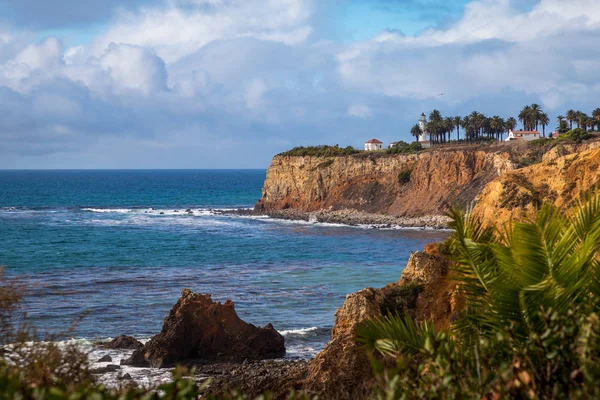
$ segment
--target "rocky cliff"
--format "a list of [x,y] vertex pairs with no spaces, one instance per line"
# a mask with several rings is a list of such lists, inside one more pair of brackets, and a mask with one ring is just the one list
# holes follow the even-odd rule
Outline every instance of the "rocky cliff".
[[310,157],[276,156],[267,172],[262,197],[255,210],[268,213],[289,209],[307,211],[349,209],[371,213],[410,217],[442,214],[452,202],[466,204],[472,202],[486,184],[497,177],[518,167],[510,149],[502,145],[480,149],[468,147],[428,151],[405,155],[390,155],[373,153],[336,157]]
[[553,149],[544,155],[542,162],[528,167],[506,173],[486,186],[479,197],[474,212],[482,216],[484,220],[491,224],[502,225],[513,219],[522,219],[531,216],[536,208],[545,203],[553,204],[558,207],[568,207],[600,186],[600,151],[598,142],[587,144],[570,155],[572,149],[558,148]]
[[[320,221],[327,222],[365,223],[438,226],[446,221],[424,221],[422,217],[443,215],[450,205],[456,204],[464,206],[478,201],[478,210],[490,220],[498,215],[502,221],[526,215],[543,201],[550,201],[562,206],[579,197],[579,192],[589,190],[597,184],[596,153],[588,153],[600,147],[600,140],[595,140],[579,144],[552,141],[535,145],[524,143],[504,143],[492,145],[446,147],[407,155],[391,155],[379,153],[363,153],[355,155],[332,157],[319,157],[275,156],[268,170],[261,197],[254,210],[280,217],[307,218],[309,213]],[[367,214],[378,218],[365,218]]]

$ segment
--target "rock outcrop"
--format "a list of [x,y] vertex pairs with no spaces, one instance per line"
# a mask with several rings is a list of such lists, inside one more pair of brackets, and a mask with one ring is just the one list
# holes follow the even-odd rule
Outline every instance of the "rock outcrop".
[[103,343],[101,345],[106,348],[113,349],[125,349],[134,350],[143,347],[143,343],[132,337],[124,335],[120,335],[114,339],[109,342]]
[[407,312],[419,320],[426,319],[433,320],[439,328],[448,326],[453,315],[460,310],[461,302],[456,299],[456,286],[449,276],[449,260],[439,252],[437,246],[428,246],[425,252],[413,253],[398,283],[391,284],[381,289],[368,288],[347,296],[345,303],[336,313],[336,321],[332,333],[332,339],[309,365],[307,378],[304,384],[304,389],[325,399],[351,399],[368,397],[374,384],[371,364],[365,352],[356,344],[356,328],[366,320],[377,318],[397,312],[401,314]]
[[175,363],[217,361],[237,361],[276,358],[285,355],[284,339],[270,323],[262,329],[241,320],[235,312],[233,301],[228,300],[223,304],[213,301],[210,295],[196,294],[185,288],[180,298],[165,319],[162,330],[140,349],[136,350],[130,358],[121,364],[143,367],[148,366],[157,368],[171,366]]
[[[443,214],[449,205],[456,203],[471,203],[487,182],[517,167],[506,146],[499,145],[483,149],[475,147],[463,147],[459,149],[448,149],[405,155],[392,155],[369,153],[349,156],[331,157],[311,157],[275,156],[268,170],[261,199],[256,206],[256,211],[269,213],[289,209],[308,211],[331,210],[350,210],[404,217],[415,217]],[[410,181],[399,179],[400,174],[410,174]]]
[[529,217],[533,214],[534,210],[544,203],[551,203],[558,207],[567,207],[600,186],[600,149],[593,149],[564,155],[564,149],[556,148],[546,154],[542,162],[522,169],[505,174],[486,186],[479,197],[474,211],[490,224],[502,225],[513,219],[521,219]]

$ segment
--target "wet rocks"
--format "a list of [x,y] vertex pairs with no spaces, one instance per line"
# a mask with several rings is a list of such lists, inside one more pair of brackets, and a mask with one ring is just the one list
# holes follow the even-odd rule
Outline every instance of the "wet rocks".
[[118,365],[113,364],[109,364],[103,367],[92,369],[90,371],[91,374],[95,374],[96,375],[108,373],[121,369],[122,368]]
[[268,215],[273,218],[287,220],[295,220],[326,223],[341,224],[353,226],[366,226],[375,229],[388,229],[396,227],[409,228],[448,229],[449,218],[443,215],[428,215],[416,217],[403,217],[391,215],[384,215],[347,209],[330,211],[331,210],[322,210],[313,212],[309,212],[293,209],[286,209],[284,210],[277,210],[268,212]]
[[222,360],[235,361],[266,359],[281,357],[285,354],[284,338],[269,324],[262,329],[240,319],[235,311],[233,302],[229,300],[222,304],[212,300],[210,294],[196,294],[188,289],[184,289],[180,298],[165,319],[161,332],[155,336],[142,348],[137,349],[129,359],[123,360],[120,364],[142,367],[153,367],[157,368],[172,366],[178,363],[190,363]]
[[218,398],[225,397],[235,390],[239,390],[248,398],[257,398],[267,391],[271,393],[273,399],[287,399],[291,390],[301,390],[303,380],[306,376],[308,361],[277,361],[247,361],[241,364],[221,363],[197,367],[197,374],[203,377],[211,377],[211,383],[207,391]]
[[100,358],[97,362],[112,362],[112,357],[109,355],[104,355],[104,356]]
[[142,343],[136,339],[132,337],[124,335],[120,335],[111,341],[106,343],[103,343],[102,346],[109,349],[125,349],[134,350],[143,347]]

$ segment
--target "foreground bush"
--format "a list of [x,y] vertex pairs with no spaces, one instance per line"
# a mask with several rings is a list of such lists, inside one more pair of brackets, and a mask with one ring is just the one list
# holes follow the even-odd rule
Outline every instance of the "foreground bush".
[[463,297],[466,305],[462,313],[449,329],[437,331],[431,321],[415,322],[407,316],[396,316],[366,324],[360,332],[360,341],[368,347],[397,360],[398,370],[380,371],[381,394],[387,398],[498,399],[502,398],[539,399],[600,398],[600,390],[596,382],[600,379],[600,324],[598,316],[600,309],[600,196],[596,195],[585,204],[573,208],[566,214],[552,207],[544,206],[533,221],[522,223],[514,222],[508,227],[492,228],[484,225],[473,215],[452,211],[454,233],[450,245],[459,295]]

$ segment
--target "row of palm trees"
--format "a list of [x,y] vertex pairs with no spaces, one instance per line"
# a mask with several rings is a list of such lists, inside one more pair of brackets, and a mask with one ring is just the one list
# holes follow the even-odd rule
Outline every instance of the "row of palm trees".
[[[488,140],[492,139],[501,140],[503,134],[516,128],[517,124],[516,119],[512,117],[505,119],[499,116],[488,117],[481,113],[475,111],[468,115],[463,117],[458,116],[452,117],[443,117],[437,108],[430,113],[428,122],[426,128],[430,136],[430,140],[434,143],[444,143],[452,139],[452,134],[456,129],[456,140],[461,140],[460,133],[462,127],[464,134],[464,138],[468,141],[473,141]],[[420,126],[417,124],[411,128],[411,135],[418,139],[422,132]]]
[[571,109],[567,111],[566,116],[560,115],[557,118],[560,130],[561,126],[565,127],[567,122],[568,122],[569,129],[573,129],[573,123],[575,123],[579,129],[581,128],[587,131],[588,129],[592,131],[596,130],[600,130],[600,108],[596,108],[591,114],[591,116],[589,116],[585,113],[581,111]]
[[[439,110],[435,109],[429,115],[429,121],[426,126],[432,143],[444,143],[452,139],[452,134],[456,129],[456,140],[460,140],[460,129],[463,129],[465,139],[469,142],[494,139],[501,140],[504,134],[517,127],[517,120],[512,117],[505,119],[499,116],[488,117],[476,110],[467,116],[443,117]],[[582,111],[569,110],[565,116],[558,116],[559,131],[565,131],[573,128],[574,122],[578,128],[589,130],[600,129],[600,108],[596,108],[589,116]],[[522,124],[524,131],[538,131],[541,125],[542,131],[542,137],[546,137],[545,130],[550,123],[550,117],[545,113],[540,105],[534,103],[523,108],[518,115],[518,119]],[[416,124],[411,129],[411,135],[418,139],[422,133],[420,125]]]

